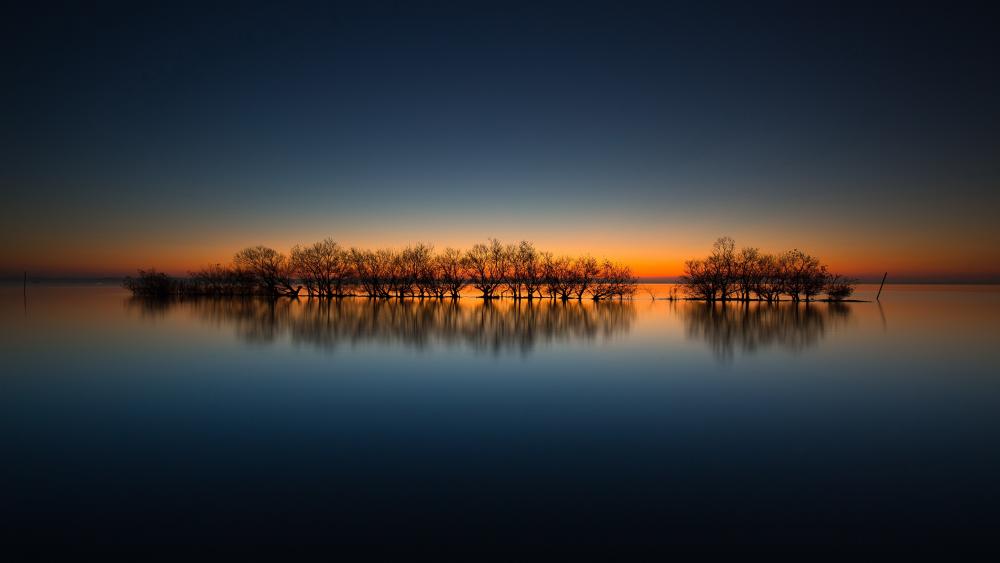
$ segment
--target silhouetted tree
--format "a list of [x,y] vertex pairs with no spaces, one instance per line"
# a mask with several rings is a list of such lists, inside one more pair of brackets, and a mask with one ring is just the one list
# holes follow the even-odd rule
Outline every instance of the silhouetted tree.
[[780,295],[787,295],[794,301],[804,300],[809,301],[826,291],[832,300],[845,291],[849,294],[853,290],[851,281],[839,279],[836,291],[830,293],[832,279],[825,266],[816,258],[796,249],[785,252],[778,256],[761,253],[757,248],[747,247],[735,253],[735,242],[730,237],[722,237],[715,242],[711,255],[703,260],[690,260],[686,262],[682,283],[690,297],[707,301],[726,300],[734,297],[743,301],[750,301],[752,294],[756,299],[771,302],[780,300]]
[[298,290],[292,288],[292,271],[289,260],[281,253],[273,249],[263,246],[247,247],[235,254],[233,261],[235,266],[247,272],[253,277],[262,293],[271,296],[282,294],[297,295]]
[[706,261],[694,259],[685,262],[685,268],[684,273],[681,277],[681,282],[690,296],[711,302],[715,301],[718,290],[716,279]]
[[784,286],[782,291],[794,301],[799,301],[802,295],[805,295],[807,301],[817,294],[821,292],[826,282],[825,266],[821,266],[818,259],[799,250],[795,249],[783,253],[779,260]]
[[545,269],[542,263],[542,256],[530,242],[523,240],[517,248],[517,255],[515,261],[515,274],[524,290],[524,295],[529,299],[534,299],[536,293],[542,297],[542,286],[545,281]]
[[843,277],[839,274],[830,275],[825,288],[828,298],[833,301],[841,301],[849,297],[853,294],[856,280]]
[[481,292],[484,299],[490,299],[494,297],[497,289],[504,284],[509,265],[510,256],[503,245],[497,239],[490,239],[489,244],[478,243],[465,253],[464,263],[470,277],[472,285]]
[[720,237],[713,245],[713,252],[704,260],[690,260],[685,263],[685,272],[681,279],[689,294],[707,301],[728,300],[736,290],[737,284],[737,263],[734,240],[729,237]]
[[463,254],[460,250],[448,247],[443,252],[435,257],[436,269],[438,273],[440,287],[444,290],[453,298],[459,297],[462,290],[468,283],[468,277],[464,261]]
[[601,273],[601,269],[596,259],[590,256],[581,256],[573,263],[573,292],[576,296],[578,300],[581,300],[584,294],[591,290],[598,280],[597,279]]
[[755,291],[758,298],[769,302],[773,302],[779,299],[784,286],[782,266],[780,260],[775,256],[771,254],[761,254],[758,259],[759,279]]
[[433,265],[433,247],[419,242],[416,246],[406,248],[399,254],[402,262],[403,272],[410,294],[423,298],[435,295],[436,278]]
[[409,255],[409,248],[401,252],[396,252],[390,249],[382,250],[388,258],[389,269],[388,280],[390,295],[394,296],[398,298],[402,298],[413,294],[416,277],[415,269],[412,266]]
[[718,238],[713,246],[713,251],[706,261],[709,273],[713,278],[718,298],[725,302],[735,293],[736,281],[736,264],[735,241],[730,237],[726,236]]
[[806,301],[812,301],[815,297],[823,292],[827,286],[829,279],[829,275],[826,266],[820,264],[818,267],[809,271],[806,276],[802,291]]
[[762,256],[760,252],[757,248],[745,247],[736,255],[735,268],[735,281],[739,298],[744,301],[749,301],[751,294],[759,295],[758,291],[760,286],[763,274],[762,261]]
[[349,252],[349,260],[354,273],[354,277],[363,294],[369,297],[387,297],[391,295],[389,279],[391,274],[392,262],[393,257],[391,252],[384,250],[375,251],[352,248]]
[[256,292],[256,285],[254,277],[245,271],[234,266],[216,264],[207,266],[189,273],[189,278],[186,284],[180,288],[180,293],[203,295],[250,295]]
[[545,284],[550,297],[553,299],[558,298],[565,301],[571,298],[576,286],[576,274],[574,264],[571,258],[563,256],[556,258],[547,252],[543,257],[543,267]]
[[605,260],[601,267],[600,272],[595,282],[588,289],[592,299],[597,300],[617,298],[622,299],[633,296],[637,287],[637,279],[632,273],[628,266],[615,263],[609,260]]
[[137,270],[137,277],[126,277],[123,282],[123,286],[131,291],[136,295],[140,295],[146,297],[165,297],[176,293],[177,285],[175,281],[166,274],[162,272],[158,272],[154,269],[146,270],[141,269]]
[[[371,298],[443,297],[448,295],[458,298],[465,287],[472,284],[486,300],[508,294],[515,299],[533,299],[547,294],[551,299],[582,300],[585,295],[595,300],[633,296],[637,281],[628,267],[608,260],[600,261],[588,255],[572,258],[539,251],[528,241],[506,245],[495,239],[474,246],[465,252],[450,247],[436,255],[432,246],[421,243],[398,250],[389,249],[369,250],[354,248],[346,250],[333,240],[328,238],[310,245],[295,245],[288,256],[266,246],[246,247],[235,254],[231,265],[215,264],[190,272],[188,279],[174,279],[153,270],[141,271],[137,278],[126,278],[123,283],[136,294],[193,295],[297,295],[304,288],[310,296],[339,297],[360,293]],[[717,270],[725,261],[712,258]]]
[[348,265],[347,254],[336,242],[329,238],[305,247],[297,245],[291,250],[291,268],[305,286],[309,294],[328,297],[333,296],[342,296],[345,284],[350,278],[350,269]]

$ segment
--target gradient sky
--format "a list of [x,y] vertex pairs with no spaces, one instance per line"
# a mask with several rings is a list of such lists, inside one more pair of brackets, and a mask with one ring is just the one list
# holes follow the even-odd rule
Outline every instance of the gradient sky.
[[796,247],[818,255],[838,271],[869,277],[888,269],[896,279],[1000,280],[1000,97],[995,20],[985,14],[832,8],[819,13],[733,5],[695,13],[660,4],[572,3],[546,5],[390,3],[320,7],[238,3],[225,8],[167,3],[152,8],[140,2],[122,6],[103,3],[14,9],[0,23],[4,77],[0,134],[0,275],[76,276],[119,275],[150,265],[177,274],[208,263],[226,262],[241,245],[266,244],[283,250],[330,236],[348,246],[399,246],[420,241],[465,247],[489,237],[530,240],[554,252],[589,252],[628,261],[643,276],[679,274],[684,259],[705,254],[720,234],[772,251]]

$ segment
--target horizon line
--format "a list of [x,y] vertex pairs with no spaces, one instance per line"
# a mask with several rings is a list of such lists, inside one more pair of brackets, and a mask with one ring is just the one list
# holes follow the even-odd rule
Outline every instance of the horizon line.
[[[890,276],[886,281],[886,285],[896,284],[959,285],[1000,285],[1000,276],[992,275],[979,276],[974,274],[967,277],[939,277],[923,275],[901,275],[894,279]],[[32,276],[28,274],[27,281],[33,284],[70,283],[101,283],[114,282],[119,285],[128,275],[52,275]],[[639,283],[650,284],[676,284],[681,283],[681,276],[657,276],[636,276]],[[24,281],[24,273],[16,275],[12,274],[0,275],[0,284],[7,285],[21,285]],[[873,276],[869,274],[856,277],[857,283],[862,284],[878,284],[882,279],[881,275]],[[170,276],[179,279],[185,279],[190,276]]]

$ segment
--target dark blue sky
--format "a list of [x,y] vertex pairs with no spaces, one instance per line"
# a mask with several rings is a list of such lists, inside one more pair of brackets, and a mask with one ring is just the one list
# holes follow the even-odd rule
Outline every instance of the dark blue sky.
[[[727,232],[745,243],[812,247],[861,272],[893,265],[916,273],[996,274],[996,227],[1000,110],[994,20],[984,13],[857,6],[819,11],[720,4],[694,12],[665,4],[586,3],[497,5],[385,3],[314,6],[244,3],[221,7],[190,4],[19,7],[5,16],[1,181],[6,200],[0,266],[5,272],[23,269],[123,271],[178,254],[224,260],[233,246],[263,242],[277,246],[332,235],[351,244],[468,243],[490,236],[529,238],[567,251],[595,247],[671,271],[684,252]],[[863,257],[852,262],[851,248],[865,241]]]

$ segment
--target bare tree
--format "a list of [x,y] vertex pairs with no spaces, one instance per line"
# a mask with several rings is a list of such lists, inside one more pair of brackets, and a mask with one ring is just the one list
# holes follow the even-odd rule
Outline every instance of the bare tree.
[[291,249],[291,263],[293,271],[298,275],[310,295],[327,296],[343,296],[343,286],[349,275],[348,261],[345,251],[332,239],[328,238],[305,247],[297,245]]
[[576,275],[572,259],[565,256],[556,258],[547,252],[544,256],[544,277],[547,290],[552,299],[558,298],[564,301],[570,299],[576,286],[575,279]]
[[854,285],[857,283],[855,279],[846,278],[839,274],[834,274],[829,276],[825,289],[828,297],[831,301],[841,301],[851,296],[854,291]]
[[736,253],[734,241],[728,237],[722,237],[714,244],[712,254],[704,260],[689,260],[685,266],[685,275],[681,277],[685,288],[690,296],[708,301],[727,300],[732,296],[743,301],[750,301],[752,294],[756,299],[771,302],[780,300],[780,295],[787,295],[794,301],[810,301],[823,292],[833,295],[849,295],[852,290],[850,281],[829,274],[826,266],[820,263],[819,259],[796,249],[785,252],[778,256],[762,253],[757,248],[747,247]]
[[615,298],[622,299],[633,296],[637,288],[637,279],[632,273],[628,266],[615,263],[609,260],[604,260],[595,283],[587,289],[594,300],[611,299]]
[[375,251],[352,248],[349,253],[349,257],[355,278],[363,293],[369,297],[391,297],[393,288],[392,282],[394,253],[385,249]]
[[825,265],[819,265],[817,260],[817,267],[810,269],[805,278],[802,291],[806,301],[812,301],[815,297],[823,292],[828,284],[830,276]]
[[711,302],[715,301],[718,291],[717,281],[712,269],[706,261],[694,259],[685,262],[685,273],[681,277],[681,282],[689,296]]
[[761,255],[760,251],[756,248],[750,247],[743,247],[736,257],[735,268],[735,281],[739,298],[744,301],[749,301],[751,293],[758,295],[758,291],[763,273]]
[[713,246],[713,250],[706,262],[709,269],[709,274],[713,277],[715,286],[719,299],[726,301],[734,294],[736,285],[735,280],[736,264],[735,241],[731,237],[726,236],[718,238]]
[[480,291],[484,299],[493,299],[497,290],[504,284],[509,264],[509,254],[501,243],[495,239],[490,239],[489,244],[478,243],[466,252],[464,259],[465,266],[471,278],[473,287]]
[[818,259],[796,249],[783,253],[779,259],[783,282],[783,293],[787,294],[794,301],[799,301],[804,293],[807,300],[819,293],[825,284],[825,267],[821,266]]
[[463,254],[460,250],[448,247],[443,252],[435,257],[436,268],[439,273],[440,286],[453,298],[458,298],[468,283],[468,277],[464,263]]
[[262,293],[271,296],[283,294],[290,295],[297,295],[302,286],[297,289],[292,289],[292,271],[289,260],[281,253],[273,249],[263,246],[245,248],[234,255],[233,261],[235,266],[248,272],[255,280]]
[[761,254],[758,259],[758,270],[759,278],[754,291],[759,299],[765,300],[770,303],[779,299],[784,287],[783,274],[781,262],[778,257],[771,254]]
[[130,276],[125,278],[123,282],[123,286],[139,296],[161,298],[176,294],[177,290],[176,281],[171,278],[165,273],[161,272],[157,272],[155,268],[148,270],[139,269],[135,278]]
[[523,276],[523,269],[520,261],[519,246],[512,244],[504,245],[504,251],[506,255],[506,261],[507,267],[503,277],[505,290],[513,299],[518,300],[522,298]]
[[720,237],[713,245],[713,252],[704,260],[690,260],[685,263],[685,272],[681,279],[684,286],[689,295],[708,301],[719,299],[726,301],[737,291],[737,259],[735,249],[735,241],[729,237]]
[[421,243],[397,251],[390,249],[369,250],[356,248],[346,250],[330,238],[308,245],[295,245],[288,256],[266,246],[247,247],[235,254],[231,265],[211,265],[189,273],[189,279],[174,279],[151,270],[140,272],[139,278],[127,278],[123,283],[136,294],[242,295],[295,296],[304,288],[310,296],[335,297],[354,295],[355,291],[372,298],[459,297],[463,289],[471,284],[488,300],[508,294],[515,299],[533,299],[547,294],[551,299],[581,299],[586,295],[595,300],[626,297],[634,294],[637,281],[627,266],[585,255],[575,259],[539,251],[528,241],[505,245],[495,239],[474,246],[465,252],[450,247],[436,255],[432,246]]
[[574,283],[573,291],[577,299],[581,300],[584,294],[588,292],[597,281],[597,277],[601,274],[601,269],[596,259],[588,255],[577,258],[573,265]]
[[411,247],[407,247],[401,254],[406,267],[406,273],[417,296],[421,298],[435,296],[437,282],[433,262],[433,246],[421,243]]
[[541,297],[541,292],[544,279],[544,269],[541,255],[529,241],[521,241],[517,249],[515,264],[515,274],[521,285],[524,289],[525,295],[529,300],[533,299],[536,293]]
[[217,264],[207,266],[195,271],[189,271],[188,273],[190,284],[195,292],[213,295],[223,295],[228,293],[227,288],[230,268]]

